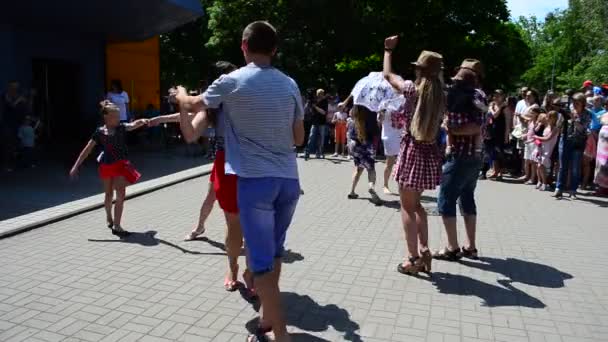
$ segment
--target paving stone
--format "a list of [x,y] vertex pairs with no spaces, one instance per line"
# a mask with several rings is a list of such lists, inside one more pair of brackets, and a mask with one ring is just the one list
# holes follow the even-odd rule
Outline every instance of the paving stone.
[[[545,194],[517,184],[481,182],[478,187],[478,244],[483,258],[453,263],[434,261],[432,277],[409,278],[394,271],[405,252],[400,214],[395,208],[398,196],[383,196],[390,203],[376,208],[365,200],[351,201],[345,199],[353,166],[313,160],[300,164],[304,192],[288,235],[281,287],[289,328],[302,342],[313,336],[329,341],[510,341],[602,341],[608,333],[608,274],[602,258],[587,264],[576,262],[591,255],[602,255],[608,235],[603,222],[605,208],[585,201],[553,200]],[[135,233],[132,239],[119,240],[104,228],[104,210],[96,210],[0,241],[0,258],[5,261],[0,267],[0,341],[145,341],[244,341],[247,333],[244,326],[258,315],[254,308],[237,293],[227,293],[222,287],[226,262],[223,247],[225,220],[217,206],[208,220],[205,238],[190,242],[180,241],[194,224],[209,179],[203,176],[126,202],[124,225]],[[431,248],[443,247],[446,241],[440,217],[430,215],[429,233]],[[432,213],[437,192],[425,192],[423,206]],[[459,217],[459,239],[464,242],[462,221]],[[360,183],[359,192],[364,198],[366,184]],[[544,209],[530,214],[530,207]],[[564,249],[570,251],[569,259],[563,256]]]

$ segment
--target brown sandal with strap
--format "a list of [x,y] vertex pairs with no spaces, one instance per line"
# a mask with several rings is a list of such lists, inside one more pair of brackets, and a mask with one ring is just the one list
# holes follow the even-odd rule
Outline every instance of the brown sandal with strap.
[[477,260],[479,259],[478,255],[478,251],[476,248],[470,249],[468,249],[464,247],[462,247],[461,251],[461,256],[467,258],[475,260]]
[[450,250],[446,247],[438,251],[433,254],[433,258],[439,260],[450,261],[454,262],[455,261],[459,261],[462,257],[460,254],[460,250],[461,249],[457,248],[454,250]]
[[420,272],[423,267],[421,260],[422,259],[418,256],[419,257],[411,257],[409,258],[407,263],[400,263],[397,267],[397,271],[400,273],[407,275],[416,275]]
[[421,257],[422,267],[421,271],[426,273],[430,273],[431,271],[432,260],[433,258],[431,253],[428,249],[422,252],[421,253]]

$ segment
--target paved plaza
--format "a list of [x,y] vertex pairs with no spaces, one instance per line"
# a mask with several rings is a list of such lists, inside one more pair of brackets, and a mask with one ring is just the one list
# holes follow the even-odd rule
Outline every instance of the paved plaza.
[[[288,323],[296,341],[409,341],[608,341],[608,227],[606,223],[608,201],[581,196],[579,201],[557,200],[528,186],[485,181],[478,188],[480,261],[434,262],[432,276],[408,277],[395,272],[405,253],[397,196],[383,196],[386,205],[377,208],[365,198],[365,175],[359,188],[361,200],[347,200],[352,163],[312,160],[299,162],[304,192],[289,233],[281,286]],[[256,305],[245,301],[238,292],[228,293],[222,287],[226,263],[223,241],[225,225],[222,213],[217,206],[208,223],[206,238],[188,243],[181,240],[195,223],[208,179],[204,176],[127,201],[124,227],[137,233],[121,242],[105,226],[104,210],[93,211],[0,241],[0,342],[26,341],[135,341],[150,342],[173,341],[245,341],[248,327],[255,325]],[[429,214],[431,247],[440,248],[446,241],[435,207],[436,193],[428,192],[424,198]]]

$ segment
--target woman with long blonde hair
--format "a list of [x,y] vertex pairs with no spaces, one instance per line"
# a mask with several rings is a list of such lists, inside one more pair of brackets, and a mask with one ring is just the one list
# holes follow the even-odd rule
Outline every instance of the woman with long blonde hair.
[[392,72],[392,53],[398,42],[398,36],[385,39],[385,48],[383,73],[387,81],[405,97],[402,107],[402,115],[405,125],[395,176],[399,188],[402,218],[408,253],[407,261],[398,265],[398,271],[405,274],[415,274],[421,271],[430,273],[432,257],[428,245],[428,226],[427,215],[421,204],[421,197],[424,190],[433,190],[439,185],[441,176],[441,154],[437,139],[445,110],[446,102],[443,79],[443,59],[440,54],[429,51],[422,51],[417,61],[413,63],[416,69],[416,81],[404,81]]

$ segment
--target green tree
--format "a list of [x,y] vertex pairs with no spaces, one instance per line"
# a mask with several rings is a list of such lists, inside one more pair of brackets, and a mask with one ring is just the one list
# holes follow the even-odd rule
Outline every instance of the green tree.
[[608,78],[608,57],[605,52],[608,45],[608,27],[605,23],[605,19],[608,15],[608,2],[604,0],[571,0],[569,9],[562,11],[556,11],[549,14],[543,23],[534,18],[519,18],[517,26],[532,52],[532,64],[522,77],[523,83],[544,90],[549,89],[553,82],[556,89],[561,90],[568,88],[578,89],[584,80],[589,79],[597,83],[606,82]]
[[[163,50],[169,51],[165,58],[167,65],[172,61],[183,62],[184,67],[173,66],[166,74],[167,79],[190,79],[194,76],[182,76],[193,66],[205,66],[215,59],[225,59],[237,64],[241,64],[240,37],[243,29],[250,21],[267,20],[277,27],[281,38],[276,64],[299,82],[302,89],[319,86],[340,89],[343,93],[349,91],[357,79],[372,71],[379,71],[381,67],[383,41],[386,36],[400,34],[402,38],[396,56],[396,69],[407,77],[413,77],[411,64],[423,48],[443,53],[446,65],[446,74],[449,76],[462,59],[469,57],[481,59],[487,67],[487,77],[484,83],[488,88],[513,86],[528,67],[525,62],[530,60],[530,49],[522,37],[522,30],[509,21],[505,0],[472,0],[464,2],[457,0],[409,1],[399,0],[276,0],[204,0],[206,18],[168,35],[168,39],[163,41]],[[189,46],[206,38],[206,45]]]

